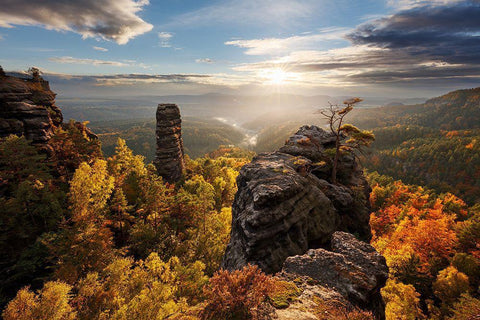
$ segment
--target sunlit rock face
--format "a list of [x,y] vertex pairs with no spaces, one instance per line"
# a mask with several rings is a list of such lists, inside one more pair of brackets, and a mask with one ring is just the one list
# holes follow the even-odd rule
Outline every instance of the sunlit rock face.
[[56,94],[50,90],[49,83],[40,77],[33,79],[24,79],[0,74],[0,137],[5,137],[12,134],[19,135],[23,135],[35,144],[46,144],[53,134],[54,128],[61,125],[63,118],[61,111],[55,104],[55,98]]
[[166,182],[173,183],[179,180],[185,168],[183,143],[181,133],[181,120],[180,111],[177,105],[173,104],[159,104],[157,109],[156,118],[157,122],[156,127],[156,157],[154,161],[158,174],[163,177]]
[[354,306],[372,311],[377,319],[385,319],[385,305],[379,290],[385,285],[388,277],[388,268],[384,257],[379,254],[371,245],[358,240],[351,234],[343,232],[336,232],[332,235],[330,249],[309,249],[306,254],[288,257],[284,263],[280,276],[289,280],[304,277],[317,281],[319,285],[339,294],[345,301]]
[[354,157],[350,155],[341,156],[338,168],[338,185],[330,182],[331,166],[327,150],[334,147],[335,140],[332,135],[315,126],[304,126],[277,152],[260,154],[242,168],[237,179],[238,190],[232,208],[233,214],[231,240],[224,255],[223,267],[227,269],[238,269],[249,263],[255,264],[268,273],[274,273],[280,271],[286,258],[295,255],[304,254],[309,249],[328,246],[334,231],[345,231],[355,234],[361,239],[368,241],[371,237],[369,222],[369,206],[368,201],[370,189]]

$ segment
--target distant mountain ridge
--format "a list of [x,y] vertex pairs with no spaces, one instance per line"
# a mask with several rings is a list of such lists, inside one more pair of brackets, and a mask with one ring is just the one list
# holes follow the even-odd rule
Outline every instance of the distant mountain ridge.
[[416,124],[431,127],[436,127],[447,130],[475,129],[480,128],[480,88],[456,90],[439,97],[433,98],[425,102],[422,112],[420,112],[418,120]]
[[[174,103],[180,106],[183,116],[210,118],[217,117],[230,118],[238,122],[252,122],[261,114],[270,113],[278,114],[299,113],[310,113],[317,108],[326,107],[330,103],[334,104],[341,103],[351,96],[335,96],[321,95],[309,96],[281,93],[271,93],[263,95],[251,95],[212,93],[199,95],[147,95],[123,97],[92,97],[88,98],[68,97],[60,95],[57,99],[67,119],[71,118],[83,121],[119,120],[137,118],[153,118],[155,114],[154,106],[160,103]],[[393,103],[409,105],[426,101],[426,98],[373,97],[365,97],[361,107],[372,107],[386,105]]]

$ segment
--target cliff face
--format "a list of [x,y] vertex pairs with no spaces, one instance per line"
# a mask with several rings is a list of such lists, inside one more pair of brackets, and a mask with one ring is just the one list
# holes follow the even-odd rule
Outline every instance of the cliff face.
[[178,106],[174,104],[159,104],[157,109],[156,118],[157,122],[156,127],[156,137],[157,141],[156,156],[154,161],[158,174],[162,176],[165,181],[172,183],[178,181],[182,175],[183,170],[185,169],[183,143],[181,135],[181,118]]
[[232,208],[232,226],[231,239],[224,256],[223,267],[230,270],[240,268],[250,263],[257,265],[264,271],[271,274],[277,273],[286,278],[306,277],[316,280],[331,296],[340,297],[350,304],[374,311],[378,319],[384,319],[384,305],[380,295],[380,288],[384,286],[388,275],[385,259],[366,243],[358,240],[352,234],[365,241],[370,241],[369,215],[370,211],[368,199],[371,190],[355,158],[350,153],[340,157],[337,176],[338,184],[331,184],[331,152],[335,145],[335,136],[315,126],[303,126],[277,152],[260,154],[242,168],[237,179],[238,190]]
[[62,114],[59,108],[55,106],[55,93],[51,91],[48,82],[39,77],[35,79],[24,79],[0,74],[0,137],[5,137],[12,134],[19,135],[23,135],[36,144],[45,144],[53,134],[53,129],[61,124],[63,120]]

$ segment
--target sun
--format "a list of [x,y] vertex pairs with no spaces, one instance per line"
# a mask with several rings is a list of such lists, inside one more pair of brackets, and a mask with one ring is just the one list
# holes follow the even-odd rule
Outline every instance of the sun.
[[283,70],[278,68],[279,69],[273,69],[267,76],[267,78],[271,84],[282,84],[286,81],[288,77],[288,73]]
[[265,70],[262,72],[261,77],[265,79],[265,83],[270,84],[277,85],[279,85],[283,84],[289,80],[290,76],[290,74],[284,70],[280,68],[274,68],[276,69],[271,69]]

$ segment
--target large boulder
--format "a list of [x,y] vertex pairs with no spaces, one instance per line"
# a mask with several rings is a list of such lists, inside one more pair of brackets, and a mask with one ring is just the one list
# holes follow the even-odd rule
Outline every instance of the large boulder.
[[385,284],[388,277],[388,268],[384,257],[379,254],[371,245],[357,240],[352,234],[341,232],[334,232],[329,249],[309,249],[306,254],[289,257],[285,261],[280,275],[290,280],[300,277],[307,277],[316,281],[323,286],[337,293],[354,306],[372,311],[377,319],[385,319],[385,305],[380,294],[380,290]]
[[223,267],[230,270],[240,268],[249,263],[258,265],[266,273],[275,273],[281,270],[284,262],[289,256],[302,255],[310,249],[320,248],[329,246],[332,234],[336,231],[350,232],[367,241],[371,238],[369,223],[369,207],[368,200],[370,189],[354,156],[347,154],[340,157],[338,168],[338,184],[331,183],[331,151],[335,144],[335,136],[315,126],[304,126],[277,152],[260,154],[242,168],[237,179],[238,190],[232,208],[232,226],[231,239],[224,256]]

